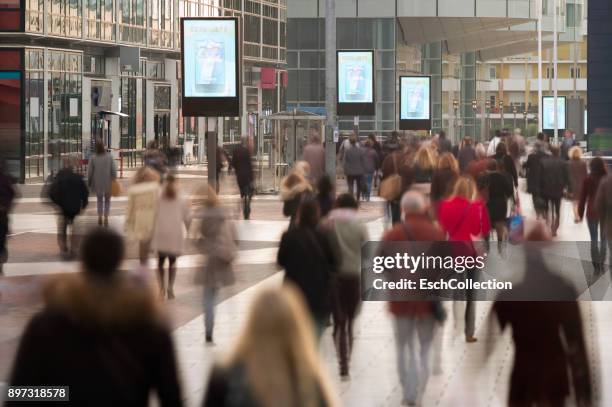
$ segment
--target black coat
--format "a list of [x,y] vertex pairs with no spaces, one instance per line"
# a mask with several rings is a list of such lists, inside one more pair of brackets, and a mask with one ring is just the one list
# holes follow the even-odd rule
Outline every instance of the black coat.
[[513,195],[513,188],[511,178],[509,174],[496,171],[492,171],[487,174],[488,180],[488,198],[487,207],[489,214],[491,224],[498,221],[503,221],[507,219],[508,201]]
[[251,154],[248,148],[239,144],[234,150],[232,157],[232,166],[235,170],[238,186],[242,188],[252,185],[254,179],[253,170],[251,159]]
[[524,165],[524,167],[526,170],[527,188],[527,192],[533,195],[537,196],[541,196],[541,188],[542,166],[542,160],[547,157],[546,153],[542,151],[536,151],[528,156],[527,160]]
[[88,205],[89,191],[86,184],[81,176],[66,168],[59,171],[49,189],[49,197],[60,209],[63,215],[67,217],[75,217]]
[[460,171],[462,174],[466,170],[468,166],[472,161],[476,160],[476,156],[475,149],[471,146],[465,146],[459,150],[457,159],[458,159]]
[[281,239],[277,257],[278,264],[285,269],[285,281],[291,281],[302,291],[314,319],[322,319],[327,317],[331,311],[330,294],[330,279],[339,262],[334,253],[330,242],[326,234],[318,230],[306,227],[294,227],[285,232]]
[[559,199],[563,197],[564,189],[569,186],[569,179],[567,162],[559,157],[548,156],[541,161],[542,169],[544,176],[540,177],[540,189],[542,197],[548,199]]
[[498,154],[496,153],[494,157],[496,161],[500,162],[505,172],[510,175],[513,184],[515,188],[518,187],[518,176],[516,168],[514,162],[511,157],[507,154]]

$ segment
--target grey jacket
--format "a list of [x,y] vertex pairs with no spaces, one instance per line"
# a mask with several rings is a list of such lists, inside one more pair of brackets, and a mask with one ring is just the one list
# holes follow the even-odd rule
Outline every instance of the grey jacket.
[[344,165],[343,167],[345,175],[350,176],[365,175],[365,168],[364,149],[359,147],[355,145],[352,145],[346,149],[344,153]]
[[225,210],[219,206],[202,210],[198,215],[201,220],[199,247],[202,253],[207,256],[206,266],[196,275],[196,283],[203,284],[204,286],[216,288],[233,284],[235,280],[232,264],[237,254],[237,246],[236,242],[237,238],[236,231],[232,222]]
[[89,161],[88,168],[88,183],[91,191],[95,192],[97,195],[110,193],[112,180],[117,177],[117,172],[116,165],[112,157],[108,152],[100,155],[97,154],[92,156]]

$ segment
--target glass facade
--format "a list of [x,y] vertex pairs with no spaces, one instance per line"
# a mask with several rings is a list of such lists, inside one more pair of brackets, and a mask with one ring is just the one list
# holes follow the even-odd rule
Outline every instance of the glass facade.
[[42,49],[29,49],[25,51],[25,94],[26,98],[25,127],[25,179],[44,177],[44,128],[43,124],[44,116],[44,93],[46,89],[44,85],[44,53]]
[[86,12],[87,38],[108,41],[115,41],[115,35],[114,0],[88,0],[85,5],[87,8]]
[[82,33],[82,2],[78,0],[48,0],[47,7],[47,28],[49,34],[75,38],[81,37]]

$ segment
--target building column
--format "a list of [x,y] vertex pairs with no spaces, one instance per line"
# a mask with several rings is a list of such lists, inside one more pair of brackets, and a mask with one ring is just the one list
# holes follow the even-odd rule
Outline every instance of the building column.
[[431,100],[432,132],[443,130],[442,102],[442,43],[438,41],[423,45],[422,48],[422,57],[421,70],[423,74],[431,76]]
[[588,25],[589,29],[588,42],[588,79],[587,83],[588,129],[588,134],[592,134],[598,129],[612,129],[612,87],[612,83],[609,78],[610,67],[612,63],[612,54],[609,49],[612,41],[612,26],[610,22],[610,16],[612,12],[612,3],[608,0],[589,0],[588,5]]
[[477,100],[476,93],[476,52],[469,52],[461,55],[461,70],[460,93],[460,105],[462,124],[460,134],[461,138],[468,136],[474,138],[477,133],[476,117],[476,113],[473,108],[472,101]]

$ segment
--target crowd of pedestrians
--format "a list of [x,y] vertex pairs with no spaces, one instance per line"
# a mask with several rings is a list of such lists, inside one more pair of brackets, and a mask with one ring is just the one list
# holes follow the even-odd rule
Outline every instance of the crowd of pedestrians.
[[[276,263],[283,271],[283,286],[260,291],[249,308],[248,318],[230,354],[213,365],[202,404],[206,406],[336,406],[336,396],[321,362],[318,345],[329,329],[336,350],[339,378],[350,381],[355,322],[361,306],[361,250],[370,237],[359,207],[377,193],[384,198],[388,225],[380,242],[450,241],[463,243],[456,255],[473,256],[495,236],[502,257],[509,237],[508,218],[521,214],[519,174],[524,173],[536,214],[547,225],[525,239],[539,241],[552,240],[560,228],[562,198],[572,199],[574,220],[579,223],[586,216],[591,239],[591,259],[598,272],[603,271],[612,232],[612,181],[601,158],[595,157],[586,165],[570,131],[559,147],[540,134],[528,156],[521,132],[500,131],[485,145],[466,137],[455,147],[442,131],[434,137],[405,139],[395,132],[381,144],[373,133],[362,143],[354,133],[342,144],[338,155],[347,184],[347,193],[336,192],[336,182],[325,173],[325,151],[318,134],[312,134],[301,161],[296,162],[280,184],[281,211],[288,221],[277,250]],[[195,233],[195,248],[206,258],[192,283],[202,287],[205,342],[212,345],[215,322],[215,307],[221,290],[236,283],[234,264],[239,252],[238,238],[231,214],[221,205],[216,184],[201,186],[191,202],[181,189],[177,178],[167,170],[165,156],[150,144],[143,163],[128,186],[124,229],[127,241],[137,245],[140,272],[130,273],[122,271],[126,242],[109,224],[110,202],[117,176],[116,164],[102,143],[98,143],[85,177],[74,172],[74,163],[68,160],[52,181],[47,194],[60,212],[58,239],[61,255],[72,258],[79,254],[83,272],[51,280],[44,292],[44,306],[29,322],[22,338],[9,381],[11,385],[47,385],[55,382],[70,385],[70,400],[85,405],[148,405],[150,392],[155,392],[161,406],[180,406],[183,402],[168,317],[159,300],[174,300],[178,258],[186,251],[187,237]],[[515,305],[498,301],[492,309],[501,327],[511,326],[517,350],[509,398],[510,405],[561,405],[569,395],[588,406],[592,395],[578,304]],[[387,305],[393,322],[397,369],[404,405],[420,405],[440,346],[435,344],[447,317],[444,304],[430,299],[403,302],[392,298]],[[230,158],[240,192],[242,218],[250,219],[254,177],[251,146],[245,136]],[[454,304],[455,322],[463,320],[462,340],[469,344],[477,341],[476,300],[468,288]],[[16,192],[4,167],[0,165],[0,267],[6,260],[7,218]],[[97,198],[98,227],[88,232],[81,241],[69,242],[68,229],[87,206],[90,192]],[[152,251],[157,257],[157,289],[153,291],[145,276]],[[542,365],[556,366],[554,374],[545,378],[548,369],[523,374],[532,364],[528,358],[535,354]],[[540,255],[536,253],[528,259],[551,281]],[[551,348],[533,345],[529,335],[543,335]],[[465,271],[464,279],[479,280],[476,268]]]

